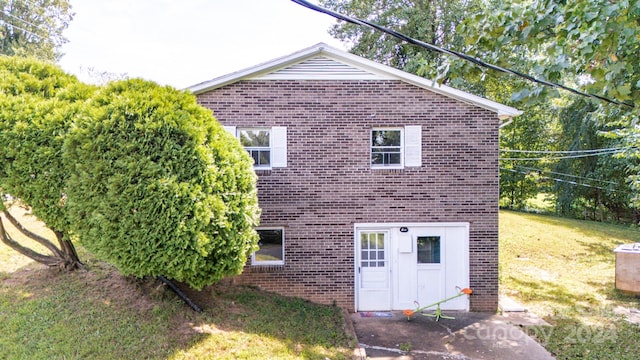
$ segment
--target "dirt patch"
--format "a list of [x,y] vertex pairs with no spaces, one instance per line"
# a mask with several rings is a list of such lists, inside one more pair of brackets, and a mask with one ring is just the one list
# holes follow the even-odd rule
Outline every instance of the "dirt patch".
[[156,300],[164,290],[158,281],[123,276],[113,269],[103,267],[96,272],[84,270],[78,270],[69,272],[55,268],[50,268],[44,265],[33,263],[26,267],[8,274],[0,282],[3,287],[20,289],[30,297],[37,297],[49,295],[52,287],[59,286],[73,286],[84,287],[81,291],[82,296],[87,296],[104,303],[116,304],[139,311],[147,311],[151,309],[157,304]]

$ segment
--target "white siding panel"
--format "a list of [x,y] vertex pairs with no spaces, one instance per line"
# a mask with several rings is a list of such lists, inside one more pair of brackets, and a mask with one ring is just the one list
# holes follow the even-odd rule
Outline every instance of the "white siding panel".
[[283,167],[287,167],[287,127],[272,127],[271,132],[272,161],[271,166],[274,168]]
[[332,80],[347,79],[369,80],[378,79],[385,79],[386,77],[374,73],[360,68],[324,57],[315,57],[304,61],[255,78],[260,80],[307,79],[334,79]]
[[406,126],[404,131],[405,137],[405,161],[404,165],[407,167],[418,167],[422,166],[422,131],[421,126]]

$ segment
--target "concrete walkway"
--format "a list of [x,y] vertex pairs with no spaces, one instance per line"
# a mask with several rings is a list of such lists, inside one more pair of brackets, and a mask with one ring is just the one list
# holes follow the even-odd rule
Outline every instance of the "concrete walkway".
[[[526,314],[518,315],[507,318],[496,314],[465,312],[443,312],[456,318],[436,321],[432,318],[418,314],[413,315],[409,321],[403,313],[394,311],[390,317],[363,317],[361,313],[350,314],[360,346],[359,353],[360,358],[381,360],[386,359],[418,360],[433,359],[503,359],[514,360],[521,359],[542,360],[553,359],[552,355],[522,330],[523,328],[513,324],[518,322],[520,315],[522,322],[530,322]],[[369,313],[365,315],[376,315]]]

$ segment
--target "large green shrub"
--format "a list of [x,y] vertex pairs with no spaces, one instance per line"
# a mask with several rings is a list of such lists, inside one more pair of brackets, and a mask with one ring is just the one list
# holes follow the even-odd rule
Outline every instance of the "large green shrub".
[[255,230],[259,216],[254,172],[251,159],[236,140],[217,123],[210,112],[197,104],[194,96],[177,90],[141,80],[128,80],[112,83],[99,90],[90,103],[90,113],[78,119],[65,141],[64,160],[71,175],[67,183],[67,204],[73,230],[84,246],[101,258],[116,265],[121,272],[141,277],[162,275],[201,288],[227,275],[240,273],[249,254],[256,249],[257,237]]
[[55,231],[65,232],[69,228],[64,210],[65,183],[69,172],[64,168],[61,155],[64,138],[77,114],[83,110],[83,104],[92,94],[93,88],[81,83],[73,76],[67,74],[57,67],[40,61],[13,57],[0,56],[0,188],[3,192],[19,198],[32,207],[33,213]]
[[83,104],[91,95],[94,89],[81,83],[75,78],[52,65],[31,59],[0,56],[0,194],[17,197],[31,208],[33,213],[53,230],[57,239],[57,244],[22,227],[0,200],[0,209],[6,218],[27,236],[45,246],[51,254],[38,252],[17,242],[4,231],[4,224],[0,221],[0,240],[20,253],[44,264],[72,270],[82,266],[69,236],[69,225],[65,207],[67,170],[63,165],[61,153],[65,136],[77,115],[84,110]]

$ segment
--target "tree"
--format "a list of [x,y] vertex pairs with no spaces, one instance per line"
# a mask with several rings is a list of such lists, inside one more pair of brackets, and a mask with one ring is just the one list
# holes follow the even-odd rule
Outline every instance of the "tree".
[[237,140],[215,121],[210,111],[198,105],[193,95],[138,79],[112,82],[100,90],[90,101],[90,115],[77,119],[73,130],[66,136],[63,154],[65,165],[72,172],[67,184],[67,204],[73,231],[87,249],[101,258],[117,266],[122,273],[138,276],[162,276],[186,283],[195,288],[202,288],[228,275],[240,273],[250,253],[256,250],[258,237],[255,231],[259,216],[255,175],[252,160]]
[[[577,217],[582,216],[596,220],[611,220],[620,221],[638,218],[638,211],[632,204],[631,200],[633,193],[628,182],[628,178],[633,167],[638,162],[633,159],[619,155],[609,154],[597,156],[586,156],[582,154],[575,157],[569,156],[559,161],[555,167],[555,173],[560,174],[575,174],[571,179],[561,175],[563,181],[557,183],[553,190],[557,195],[557,208],[560,215]],[[618,137],[607,136],[609,128],[598,121],[596,113],[597,106],[589,101],[577,98],[570,102],[560,113],[560,124],[562,128],[561,147],[570,151],[581,151],[595,149],[606,149],[625,148]]]
[[513,209],[523,209],[526,205],[527,201],[543,191],[545,184],[542,180],[552,164],[542,158],[539,153],[532,153],[528,151],[545,151],[555,148],[554,139],[556,135],[553,131],[553,124],[556,120],[552,105],[544,106],[537,104],[521,104],[520,110],[523,110],[523,114],[513,119],[511,123],[500,130],[500,146],[501,150],[500,171],[500,191],[501,205]]
[[69,0],[0,0],[0,54],[8,55],[31,56],[42,60],[57,61],[62,55],[58,50],[67,41],[63,34],[73,17]]
[[588,91],[622,101],[640,103],[640,50],[640,45],[637,40],[640,35],[640,28],[636,20],[640,17],[640,2],[636,0],[615,1],[603,0],[586,0],[568,1],[549,0],[496,2],[484,13],[468,19],[462,29],[468,41],[470,51],[487,56],[489,60],[500,65],[513,65],[504,62],[515,49],[525,50],[536,65],[529,69],[530,74],[552,81],[561,81],[569,85],[576,84]]
[[82,84],[74,77],[66,74],[57,67],[32,60],[6,57],[0,57],[0,194],[10,194],[31,207],[33,214],[46,223],[56,235],[58,242],[57,246],[46,239],[30,233],[16,221],[0,200],[0,207],[6,218],[29,237],[45,246],[52,255],[41,254],[21,245],[9,237],[0,220],[0,235],[5,243],[21,253],[49,266],[57,266],[69,269],[79,268],[81,264],[69,235],[70,228],[65,208],[66,192],[66,183],[69,173],[63,166],[61,155],[64,138],[77,114],[83,111],[81,104],[91,96],[93,88]]
[[[582,0],[572,1],[544,0],[528,1],[520,0],[507,2],[492,2],[486,12],[466,20],[460,30],[468,40],[467,50],[478,57],[499,65],[518,69],[518,65],[526,65],[521,70],[533,76],[554,82],[559,82],[593,94],[609,98],[628,105],[612,105],[602,102],[593,110],[594,118],[598,120],[601,127],[606,125],[611,135],[621,136],[620,141],[635,149],[640,145],[638,123],[640,104],[640,29],[638,21],[640,17],[640,0],[611,1],[607,0]],[[544,102],[548,95],[557,96],[557,91],[547,87],[519,82],[516,98],[531,97]],[[631,175],[632,186],[640,189],[640,176]],[[627,153],[628,159],[640,157],[636,151]],[[513,54],[521,54],[521,61],[513,62]],[[635,168],[634,173],[638,174],[639,168]],[[635,199],[640,204],[640,197]]]
[[[367,20],[435,45],[449,47],[461,47],[465,42],[456,30],[456,25],[466,17],[469,12],[476,12],[476,0],[423,0],[401,1],[349,0],[321,0],[321,5],[342,14]],[[344,22],[333,26],[330,32],[335,37],[351,45],[350,52],[418,75],[433,78],[444,71],[441,67],[446,64],[439,55],[413,45],[404,43],[393,37],[369,28]]]

